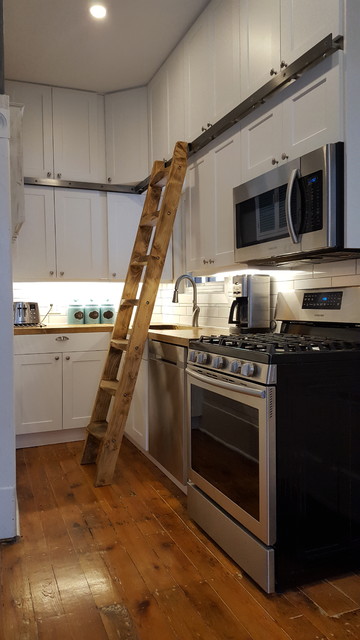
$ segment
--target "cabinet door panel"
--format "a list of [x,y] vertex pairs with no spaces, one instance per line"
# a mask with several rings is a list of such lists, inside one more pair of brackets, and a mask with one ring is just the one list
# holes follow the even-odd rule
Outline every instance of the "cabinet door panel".
[[214,121],[216,121],[225,115],[240,102],[240,77],[239,36],[239,1],[231,0],[224,2],[220,0],[213,7],[213,41],[214,63]]
[[66,189],[56,189],[55,195],[56,229],[57,263],[58,277],[68,280],[90,280],[106,279],[108,275],[107,234],[106,194],[89,191]]
[[343,86],[342,81],[343,75],[342,71],[343,59],[342,54],[335,54],[310,71],[292,86],[293,93],[283,104],[284,150],[290,159],[295,158],[316,149],[329,142],[335,142],[343,139]]
[[294,61],[331,32],[333,38],[343,34],[343,20],[342,16],[343,6],[342,0],[281,0],[281,58],[288,64]]
[[272,109],[264,111],[260,116],[255,119],[251,117],[245,119],[242,124],[241,139],[242,169],[242,181],[244,182],[270,170],[280,161],[280,157],[282,142],[282,109],[280,104]]
[[214,175],[215,224],[216,223],[214,238],[215,244],[215,251],[214,253],[216,266],[228,266],[234,264],[234,224],[233,201],[233,188],[241,183],[241,163],[240,131],[232,137],[229,138],[217,147],[214,151],[214,162],[215,166]]
[[214,92],[213,69],[213,45],[211,39],[209,11],[205,11],[196,22],[188,33],[184,42],[185,58],[185,75],[186,115],[186,140],[191,141],[201,135],[202,131],[202,127],[206,127],[208,123],[212,120],[214,112]]
[[55,249],[55,232],[54,199],[53,189],[28,186],[24,188],[25,202],[25,220],[21,232],[13,244],[13,277],[15,281],[44,281],[56,278]]
[[126,423],[125,432],[136,444],[146,451],[148,450],[148,360],[142,359],[135,387],[133,398]]
[[7,81],[5,86],[12,102],[24,104],[23,131],[23,163],[24,175],[28,177],[43,178],[53,178],[53,149],[52,126],[52,105],[51,88],[43,85],[37,85],[11,81]]
[[105,96],[106,147],[106,159],[107,175],[112,183],[123,184],[142,181],[148,172],[148,129],[147,106],[147,90],[145,86],[136,89],[114,93]]
[[104,157],[99,162],[101,148],[99,141],[98,113],[99,103],[97,94],[74,90],[53,88],[53,118],[54,140],[54,165],[55,177],[73,180],[99,182],[104,179]]
[[168,115],[169,111],[168,98],[168,76],[166,67],[162,67],[148,86],[149,117],[150,157],[150,161],[151,167],[155,160],[169,159],[169,130],[168,126],[169,122]]
[[43,432],[62,429],[62,356],[55,353],[50,354],[16,355],[14,359],[15,411],[16,434]]
[[279,0],[240,0],[240,62],[241,84],[241,99],[243,100],[271,79],[270,70],[279,71],[280,57],[280,7]]
[[108,351],[93,351],[91,352],[72,352],[63,355],[63,429],[78,428],[86,426],[89,422],[100,378]]
[[214,208],[213,191],[214,177],[213,164],[206,155],[189,167],[188,174],[188,184],[186,197],[188,204],[186,238],[187,269],[190,271],[197,270],[209,265],[209,259],[213,260],[214,242]]
[[168,95],[168,104],[169,108],[168,119],[169,141],[169,156],[171,158],[176,141],[186,140],[185,133],[185,109],[184,86],[184,47],[182,41],[171,55],[166,63],[167,71]]

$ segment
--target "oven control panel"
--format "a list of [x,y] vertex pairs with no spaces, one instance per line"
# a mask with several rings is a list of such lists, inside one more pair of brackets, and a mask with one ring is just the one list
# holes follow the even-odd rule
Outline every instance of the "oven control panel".
[[276,365],[269,366],[268,364],[254,362],[220,355],[198,350],[189,350],[188,359],[189,365],[199,365],[205,370],[227,374],[240,378],[253,378],[254,380],[265,384],[274,382],[274,373],[276,370]]
[[342,291],[317,292],[313,292],[309,291],[304,293],[303,298],[302,309],[320,309],[322,310],[327,309],[334,310],[341,309],[341,305],[342,301],[343,293]]

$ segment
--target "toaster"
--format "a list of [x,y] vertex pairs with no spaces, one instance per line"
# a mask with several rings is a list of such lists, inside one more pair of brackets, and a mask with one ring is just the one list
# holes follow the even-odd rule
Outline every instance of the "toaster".
[[37,302],[31,302],[19,301],[13,303],[14,321],[14,325],[20,325],[39,324],[40,322],[39,307]]

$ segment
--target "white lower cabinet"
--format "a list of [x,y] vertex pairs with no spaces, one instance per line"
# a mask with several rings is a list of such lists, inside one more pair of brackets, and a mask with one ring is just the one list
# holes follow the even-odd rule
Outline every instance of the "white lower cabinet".
[[131,405],[125,429],[125,434],[137,445],[141,447],[144,451],[148,451],[148,371],[147,348],[146,349],[146,356],[142,359]]
[[42,336],[14,336],[14,351],[15,421],[17,435],[42,433],[83,427],[88,424],[97,388],[107,352],[110,335],[107,331],[82,334],[49,334]]

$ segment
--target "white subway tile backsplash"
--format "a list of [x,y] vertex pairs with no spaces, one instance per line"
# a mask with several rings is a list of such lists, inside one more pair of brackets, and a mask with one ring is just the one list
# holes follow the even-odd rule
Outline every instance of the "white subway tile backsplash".
[[314,265],[314,278],[332,277],[339,276],[348,275],[352,275],[356,274],[356,260],[349,260],[345,261],[334,262],[323,264],[318,264]]
[[332,285],[335,287],[356,286],[360,286],[360,275],[350,275],[348,276],[343,276],[333,277],[332,280]]
[[316,278],[304,280],[299,280],[294,283],[294,289],[305,289],[318,288],[329,287],[334,286],[330,277],[328,278]]

